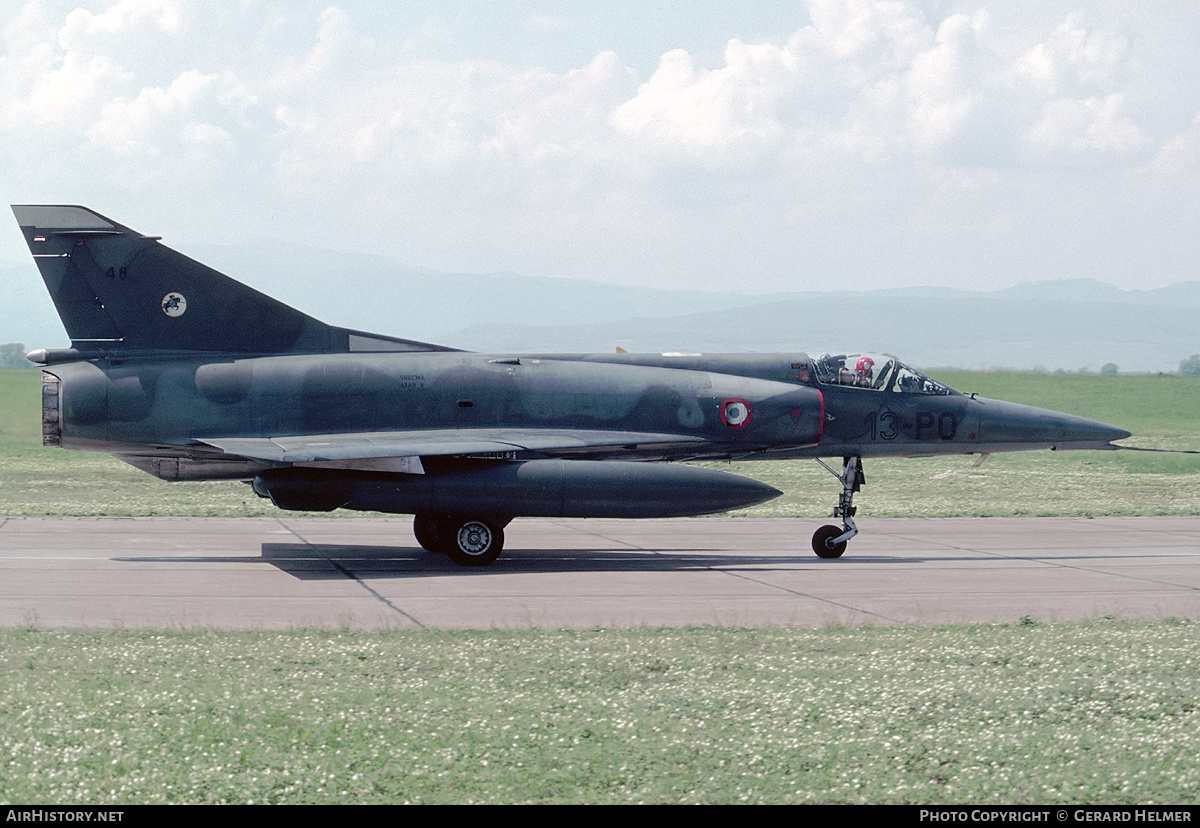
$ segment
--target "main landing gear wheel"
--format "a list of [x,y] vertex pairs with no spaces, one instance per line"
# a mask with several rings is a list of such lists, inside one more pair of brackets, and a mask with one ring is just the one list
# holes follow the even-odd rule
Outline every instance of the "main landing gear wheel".
[[495,561],[502,551],[504,540],[503,526],[509,521],[490,519],[472,519],[450,515],[424,513],[414,515],[413,532],[419,544],[428,551],[439,554],[445,554],[455,563],[462,566],[486,566]]
[[504,538],[503,528],[491,521],[472,519],[454,522],[451,540],[445,552],[453,562],[461,566],[487,566],[498,558],[503,548]]
[[841,527],[833,525],[826,525],[819,528],[814,534],[812,540],[812,548],[819,557],[829,559],[838,558],[843,554],[847,546],[847,542],[843,541],[839,543],[829,543],[846,531]]

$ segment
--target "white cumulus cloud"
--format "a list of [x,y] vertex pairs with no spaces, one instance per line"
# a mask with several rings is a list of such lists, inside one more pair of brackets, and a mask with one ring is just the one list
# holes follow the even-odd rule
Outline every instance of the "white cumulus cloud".
[[[32,0],[12,5],[0,54],[0,143],[14,197],[134,203],[193,234],[284,233],[316,222],[346,246],[388,242],[394,255],[431,266],[642,281],[646,275],[723,287],[743,273],[765,289],[839,284],[1010,281],[1036,276],[1037,261],[1061,262],[1044,237],[1061,215],[1072,215],[1072,232],[1104,267],[1104,252],[1154,217],[1156,203],[1193,204],[1164,194],[1178,181],[1196,180],[1197,58],[1188,38],[1163,22],[1156,2],[1112,14],[1110,0],[1078,0],[1067,9],[981,0],[807,0],[795,24],[766,36],[730,35],[710,49],[664,40],[656,67],[641,74],[622,58],[620,44],[581,54],[569,69],[475,55],[434,58],[459,30],[421,20],[408,27],[371,26],[388,12],[359,4],[323,6],[267,0],[212,5],[195,0]],[[587,10],[547,8],[510,24],[524,38],[566,39],[588,30]],[[189,216],[170,219],[180,191],[189,192]]]

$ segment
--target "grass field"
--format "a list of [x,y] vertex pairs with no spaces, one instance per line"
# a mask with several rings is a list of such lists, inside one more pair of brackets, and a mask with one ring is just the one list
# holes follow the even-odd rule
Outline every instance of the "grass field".
[[[976,469],[973,457],[866,460],[867,485],[856,499],[861,517],[909,516],[1128,515],[1200,515],[1200,456],[1122,452],[1035,452],[992,456]],[[248,487],[237,482],[165,483],[106,455],[43,448],[40,444],[39,373],[35,371],[0,371],[0,515],[137,515],[256,516],[282,514],[268,501],[255,497]],[[965,392],[1055,409],[1122,426],[1134,432],[1130,444],[1149,447],[1200,449],[1200,378],[1173,376],[1103,376],[941,371],[936,377]],[[763,480],[786,493],[781,498],[735,514],[763,517],[822,517],[830,514],[839,490],[836,480],[814,461],[719,464],[715,467]]]
[[1200,656],[1195,622],[1096,622],[1090,624],[841,630],[657,630],[503,633],[59,633],[24,630],[0,631],[0,801],[30,803],[807,803],[1195,803],[1200,801]]

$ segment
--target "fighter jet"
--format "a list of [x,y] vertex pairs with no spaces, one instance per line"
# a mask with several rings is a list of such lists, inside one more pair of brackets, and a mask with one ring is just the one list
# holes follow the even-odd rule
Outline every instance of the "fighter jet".
[[14,213],[72,343],[72,348],[35,350],[28,359],[42,366],[43,435],[46,446],[107,452],[164,480],[241,479],[282,509],[312,511],[347,509],[412,515],[419,544],[464,566],[490,565],[502,551],[505,526],[520,516],[649,518],[702,515],[763,503],[781,492],[754,480],[683,462],[731,459],[816,459],[838,479],[842,489],[833,515],[842,521],[816,529],[811,546],[823,558],[839,558],[856,532],[854,496],[864,482],[862,459],[1054,449],[1111,449],[1131,432],[1076,416],[959,393],[886,354],[483,354],[327,325],[89,209],[71,205],[14,205]]

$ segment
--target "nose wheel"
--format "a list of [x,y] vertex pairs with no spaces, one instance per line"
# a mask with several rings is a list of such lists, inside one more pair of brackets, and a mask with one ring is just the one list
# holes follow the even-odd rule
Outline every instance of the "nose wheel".
[[824,525],[815,532],[812,539],[812,547],[817,556],[828,559],[841,557],[847,546],[846,540],[839,542],[835,539],[846,533],[843,528],[835,525]]
[[826,525],[819,528],[814,534],[812,540],[812,548],[819,557],[829,559],[838,558],[844,553],[848,541],[858,533],[853,517],[856,511],[853,505],[853,497],[865,482],[860,456],[844,457],[841,475],[818,458],[818,462],[842,482],[842,492],[834,512],[834,517],[842,517],[842,526]]

